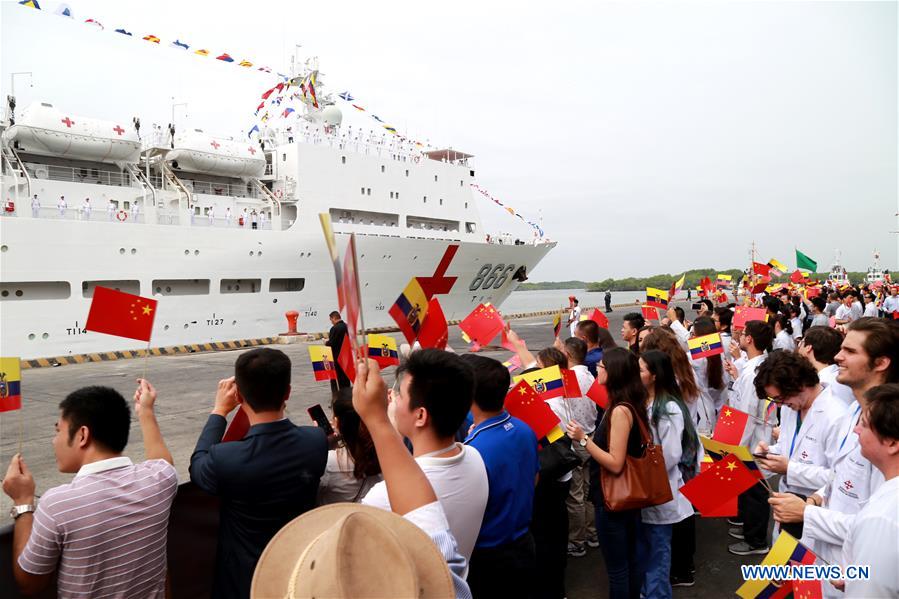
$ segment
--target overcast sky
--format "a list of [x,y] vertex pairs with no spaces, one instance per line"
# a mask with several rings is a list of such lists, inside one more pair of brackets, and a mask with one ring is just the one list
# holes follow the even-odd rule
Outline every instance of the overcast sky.
[[[283,70],[296,43],[308,55],[318,55],[330,91],[350,90],[360,103],[409,134],[474,154],[477,183],[533,221],[542,213],[545,232],[560,243],[534,274],[533,280],[585,279],[652,274],[709,266],[728,268],[745,266],[753,239],[764,261],[773,256],[794,267],[794,244],[828,268],[838,247],[848,270],[865,270],[878,247],[886,267],[897,267],[897,25],[896,2],[665,2],[567,3],[563,8],[543,2],[367,2],[311,3],[260,1],[237,3],[159,0],[152,2],[70,1],[75,21],[52,15],[59,3],[41,1],[41,12],[2,2],[2,94],[9,93],[11,72],[32,71],[34,78],[15,77],[20,109],[34,99],[47,99],[71,114],[128,121],[137,113],[145,123],[171,121],[172,96],[189,106],[178,109],[177,122],[227,136],[249,129],[260,93],[275,83],[274,77],[166,47],[174,39]],[[490,228],[528,235],[516,221],[483,199],[482,211]],[[149,33],[162,38],[160,47],[139,39]],[[105,32],[83,23],[88,17],[102,22]],[[133,39],[112,32],[120,26],[134,33]]]

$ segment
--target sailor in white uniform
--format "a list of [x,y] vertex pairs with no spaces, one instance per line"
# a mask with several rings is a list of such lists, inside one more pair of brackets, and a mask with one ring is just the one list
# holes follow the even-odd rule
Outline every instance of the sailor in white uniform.
[[225,210],[225,221],[226,227],[231,227],[232,215],[231,207],[227,206]]
[[131,216],[132,222],[138,222],[139,218],[140,210],[140,206],[139,202],[133,202],[131,205]]
[[57,203],[57,207],[61,218],[65,218],[67,209],[67,203],[64,196],[60,196],[60,198]]
[[213,226],[214,224],[215,214],[215,210],[213,205],[210,205],[207,211],[208,222],[209,226]]
[[40,201],[37,194],[35,194],[32,200],[31,204],[32,210],[32,214],[33,218],[38,218],[40,214],[40,210],[41,206]]
[[117,209],[116,203],[111,199],[110,199],[107,206],[107,216],[109,221],[111,222],[115,220]]
[[92,207],[90,203],[90,198],[85,198],[85,199],[81,206],[81,211],[82,219],[87,221],[91,219],[91,213]]

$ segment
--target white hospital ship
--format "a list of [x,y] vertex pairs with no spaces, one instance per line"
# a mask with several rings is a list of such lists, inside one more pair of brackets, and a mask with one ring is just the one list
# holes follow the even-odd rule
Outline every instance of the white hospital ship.
[[68,112],[63,102],[37,102],[20,111],[8,110],[2,126],[2,214],[0,218],[0,354],[28,359],[147,348],[144,343],[83,330],[94,288],[100,285],[159,300],[151,346],[160,347],[270,337],[286,330],[285,311],[299,311],[298,331],[327,331],[329,313],[337,307],[334,276],[317,214],[330,213],[341,249],[352,231],[357,237],[365,325],[370,328],[392,325],[388,310],[411,277],[422,277],[441,302],[448,320],[463,318],[482,301],[500,304],[555,245],[540,236],[520,240],[489,237],[480,220],[471,155],[449,149],[431,151],[396,136],[374,135],[344,124],[341,110],[324,91],[318,75],[316,106],[307,105],[291,127],[263,127],[260,137],[218,138],[197,130],[140,127],[139,122],[116,122]]

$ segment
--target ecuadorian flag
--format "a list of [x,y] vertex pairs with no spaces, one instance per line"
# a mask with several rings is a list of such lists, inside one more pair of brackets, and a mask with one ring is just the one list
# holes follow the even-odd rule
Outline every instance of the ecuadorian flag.
[[688,347],[693,360],[725,353],[719,332],[699,337],[695,337],[688,340]]
[[316,381],[331,380],[336,380],[336,372],[334,366],[334,362],[332,348],[325,346],[309,346],[308,349],[313,369],[314,377]]
[[368,357],[376,361],[381,368],[399,364],[399,360],[396,342],[392,337],[386,335],[374,334],[368,334]]
[[730,444],[715,440],[711,438],[700,435],[700,440],[707,455],[716,461],[724,458],[726,455],[733,454],[760,480],[764,478],[749,449],[744,446]]
[[665,310],[668,308],[669,295],[667,291],[648,287],[646,290],[647,296],[646,305],[652,307],[659,308]]
[[21,408],[21,384],[20,361],[19,357],[12,357],[8,358],[0,358],[0,412],[16,410]]
[[524,374],[514,378],[513,382],[517,384],[519,381],[523,380],[530,385],[543,400],[564,396],[564,387],[561,370],[558,365]]
[[427,312],[428,300],[421,286],[416,278],[412,278],[389,311],[389,313],[393,318],[409,343],[414,343]]
[[732,276],[727,274],[719,273],[717,276],[716,283],[718,287],[730,287],[732,284]]
[[[771,565],[790,565],[794,562],[806,565],[814,564],[817,556],[788,533],[781,531],[776,541],[761,563],[762,566]],[[786,596],[784,586],[789,586],[789,581],[779,581],[777,585],[773,580],[748,580],[735,592],[738,596],[744,599],[768,598]]]

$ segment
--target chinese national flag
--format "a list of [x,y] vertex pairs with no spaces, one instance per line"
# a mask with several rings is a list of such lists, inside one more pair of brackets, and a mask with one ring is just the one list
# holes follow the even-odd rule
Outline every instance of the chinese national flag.
[[753,273],[756,274],[766,276],[770,276],[770,269],[771,269],[770,265],[761,263],[753,262]]
[[580,389],[576,374],[573,370],[565,369],[561,369],[564,393],[564,398],[579,398],[583,396]]
[[422,348],[430,348],[445,349],[448,341],[448,331],[447,322],[437,297],[432,297],[429,301],[425,318],[419,330],[418,341]]
[[85,328],[87,330],[149,342],[151,337],[152,328],[158,301],[99,286],[95,288]]
[[641,310],[642,314],[645,320],[650,321],[658,321],[659,319],[658,313],[656,308],[646,305],[642,305]]
[[600,384],[595,380],[585,395],[597,404],[600,408],[605,409],[608,407],[609,403],[608,393],[605,385]]
[[743,306],[737,306],[734,315],[732,323],[732,329],[744,329],[747,322],[755,320],[767,321],[767,311],[763,308],[758,308]]
[[538,440],[542,438],[559,425],[559,419],[526,381],[522,380],[507,393],[504,405],[505,409],[513,416],[525,422],[532,430]]
[[805,275],[801,271],[797,269],[791,274],[790,278],[791,282],[796,283],[796,284],[801,283],[806,280]]
[[242,406],[240,406],[228,426],[221,442],[226,442],[235,441],[243,439],[249,428],[249,422],[248,417]]
[[[823,597],[822,582],[821,580],[792,580],[793,599],[820,599]],[[795,562],[790,565],[799,565]]]
[[608,329],[609,323],[608,318],[598,309],[594,309],[592,313],[590,314],[589,319],[594,321],[601,327]]
[[354,352],[347,338],[345,338],[338,355],[337,362],[352,384],[355,380],[355,365]]
[[482,346],[489,344],[505,327],[505,323],[496,308],[488,304],[481,304],[459,324],[460,329],[467,334],[470,339]]
[[[706,518],[717,517],[734,517],[738,515],[738,497],[734,496],[716,508],[702,512],[700,516]],[[705,472],[715,464],[709,456],[706,456],[700,464],[700,472]]]
[[732,445],[740,445],[749,417],[747,413],[725,405],[720,415],[711,439]]
[[754,294],[758,294],[764,292],[771,280],[771,276],[762,276],[756,284],[752,288],[751,292]]
[[756,476],[733,454],[729,454],[682,486],[679,490],[701,513],[714,512],[714,510],[758,483]]

